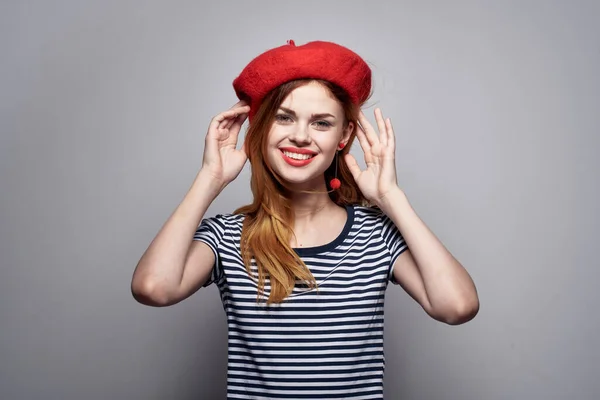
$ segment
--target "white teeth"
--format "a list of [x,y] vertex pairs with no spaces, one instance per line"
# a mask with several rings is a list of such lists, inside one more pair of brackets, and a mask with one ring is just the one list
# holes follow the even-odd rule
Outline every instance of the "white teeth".
[[288,157],[298,160],[306,160],[313,157],[311,156],[313,155],[306,154],[302,154],[294,153],[287,151],[283,151],[284,154]]

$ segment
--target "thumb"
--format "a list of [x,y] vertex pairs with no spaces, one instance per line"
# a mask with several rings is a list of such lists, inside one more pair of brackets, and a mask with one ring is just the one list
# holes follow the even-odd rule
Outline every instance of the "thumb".
[[350,172],[355,180],[356,181],[361,173],[362,172],[355,158],[350,154],[346,154],[344,158],[347,165],[350,171]]
[[248,150],[247,138],[245,137],[243,141],[242,146],[240,150],[241,150],[247,157],[249,153]]

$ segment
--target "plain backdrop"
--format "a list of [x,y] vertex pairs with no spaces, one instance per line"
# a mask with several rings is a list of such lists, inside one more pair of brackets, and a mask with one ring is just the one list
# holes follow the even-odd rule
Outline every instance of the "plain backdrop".
[[[2,1],[0,5],[0,399],[222,399],[226,388],[226,322],[216,286],[205,288],[177,306],[157,310],[136,303],[129,292],[134,266],[156,233],[184,196],[201,165],[205,133],[211,117],[237,102],[230,82],[255,55],[293,39],[298,46],[312,40],[332,40],[353,49],[368,61],[374,72],[375,94],[364,110],[372,121],[376,105],[393,121],[397,137],[398,182],[421,217],[470,272],[480,293],[481,313],[467,325],[451,327],[432,320],[396,285],[386,295],[386,399],[429,400],[600,399],[600,339],[598,235],[600,120],[600,4],[596,1],[141,1]],[[209,208],[209,215],[230,211],[251,200],[248,166]],[[362,160],[357,142],[351,152]]]

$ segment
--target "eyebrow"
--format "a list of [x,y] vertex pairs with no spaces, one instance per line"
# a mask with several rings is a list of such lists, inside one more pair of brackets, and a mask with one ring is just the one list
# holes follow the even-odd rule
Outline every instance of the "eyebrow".
[[[327,113],[322,113],[318,114],[313,114],[312,113],[311,118],[316,119],[330,117],[335,119],[335,116],[331,114]],[[296,113],[292,110],[284,107],[280,107],[280,111],[281,110],[285,112],[294,116],[296,116]]]

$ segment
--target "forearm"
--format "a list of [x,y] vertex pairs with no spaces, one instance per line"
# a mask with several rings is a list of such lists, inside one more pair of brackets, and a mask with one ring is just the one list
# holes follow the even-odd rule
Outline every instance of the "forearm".
[[379,206],[382,210],[394,223],[401,233],[414,259],[420,273],[432,313],[441,316],[462,315],[477,312],[478,300],[475,286],[469,274],[465,269],[418,216],[402,190],[398,189],[389,194]]
[[132,282],[133,289],[142,292],[151,292],[158,286],[164,291],[173,291],[177,289],[182,281],[187,255],[195,232],[209,206],[222,190],[222,186],[217,183],[206,174],[200,171],[185,197],[162,227],[141,258],[135,270]]

